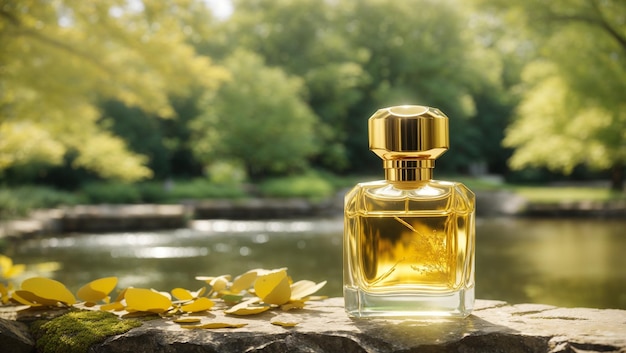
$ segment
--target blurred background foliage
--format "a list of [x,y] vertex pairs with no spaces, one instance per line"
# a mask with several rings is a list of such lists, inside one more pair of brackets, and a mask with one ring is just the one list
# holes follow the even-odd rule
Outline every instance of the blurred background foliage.
[[327,193],[326,186],[312,182],[312,174],[330,185],[337,182],[327,176],[380,175],[380,161],[367,148],[367,119],[377,108],[399,104],[422,104],[438,107],[450,117],[451,150],[438,161],[437,171],[449,174],[497,174],[512,182],[609,179],[614,190],[622,190],[626,153],[626,3],[621,0],[442,0],[225,0],[234,10],[226,16],[216,16],[211,0],[119,0],[97,1],[69,0],[0,0],[0,182],[3,186],[42,185],[97,195],[93,185],[144,181],[140,197],[118,185],[111,190],[140,202],[157,198],[154,184],[171,191],[178,181],[205,180],[214,186],[209,191],[190,194],[207,196],[242,195],[247,183],[267,183],[256,191],[277,190],[276,177],[301,188],[305,180]]

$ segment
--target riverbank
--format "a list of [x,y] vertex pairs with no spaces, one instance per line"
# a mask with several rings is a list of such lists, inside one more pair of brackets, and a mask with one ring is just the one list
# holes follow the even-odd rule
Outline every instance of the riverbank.
[[[183,201],[177,204],[162,205],[154,204],[119,205],[82,205],[35,211],[27,218],[0,222],[0,239],[15,239],[50,234],[59,234],[77,232],[106,232],[185,228],[190,220],[205,219],[281,219],[342,216],[343,208],[343,191],[333,197],[318,201],[300,198],[279,199],[275,198],[220,199]],[[477,191],[477,216],[482,217],[502,216],[519,217],[563,217],[626,218],[626,200],[590,201],[531,202],[512,191]]]

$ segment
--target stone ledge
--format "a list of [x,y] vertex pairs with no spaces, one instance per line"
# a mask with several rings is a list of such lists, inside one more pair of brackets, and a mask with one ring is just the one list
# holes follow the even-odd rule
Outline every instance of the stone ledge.
[[[99,344],[92,346],[89,351],[94,353],[167,352],[344,352],[519,352],[565,353],[586,352],[626,352],[626,311],[609,309],[563,308],[545,305],[527,304],[512,305],[498,301],[478,300],[474,314],[464,320],[370,319],[351,320],[343,311],[343,298],[333,298],[322,301],[308,303],[305,309],[291,312],[266,312],[257,316],[239,317],[225,316],[221,310],[213,310],[203,316],[203,321],[247,323],[243,328],[210,330],[204,329],[190,330],[182,328],[168,319],[151,320],[125,334],[111,337]],[[270,324],[275,319],[300,322],[296,327],[286,328]],[[8,345],[6,337],[0,337],[0,351],[16,351],[6,349],[18,346]],[[6,336],[6,329],[0,325],[1,336]],[[32,352],[27,349],[18,352]],[[4,324],[11,321],[2,319]]]

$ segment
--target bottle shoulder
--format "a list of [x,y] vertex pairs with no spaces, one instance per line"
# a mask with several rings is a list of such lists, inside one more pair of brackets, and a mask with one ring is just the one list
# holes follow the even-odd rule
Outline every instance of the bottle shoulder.
[[385,180],[376,180],[378,181],[364,182],[358,184],[347,194],[355,196],[361,194],[373,197],[390,198],[394,199],[401,198],[433,198],[448,197],[455,194],[459,194],[472,199],[475,197],[473,192],[463,184],[459,182],[436,180],[431,180],[417,183],[412,187],[400,187],[396,184],[391,183]]
[[346,194],[345,203],[346,211],[352,210],[358,212],[374,213],[379,212],[394,212],[398,211],[407,212],[414,210],[435,210],[449,212],[455,211],[460,212],[473,212],[475,203],[475,196],[463,183],[435,180],[421,182],[414,187],[408,188],[398,186],[385,180],[371,182],[359,183],[352,190]]

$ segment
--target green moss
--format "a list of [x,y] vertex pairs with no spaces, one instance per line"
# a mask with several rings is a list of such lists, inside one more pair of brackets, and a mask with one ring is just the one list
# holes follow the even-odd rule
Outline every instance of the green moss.
[[135,327],[141,326],[141,322],[137,320],[122,320],[112,313],[100,311],[71,311],[71,312],[51,320],[41,320],[34,322],[31,326],[32,333],[36,340],[37,351],[44,353],[83,353],[87,351],[90,346],[96,343],[104,341],[107,337],[124,333]]

